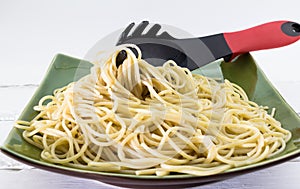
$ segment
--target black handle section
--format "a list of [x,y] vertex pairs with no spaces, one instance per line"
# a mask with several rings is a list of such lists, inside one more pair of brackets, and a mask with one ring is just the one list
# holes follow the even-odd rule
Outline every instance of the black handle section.
[[222,33],[209,36],[208,36],[197,38],[199,39],[208,47],[216,59],[216,60],[220,58],[224,58],[225,61],[229,61],[230,60],[232,56],[232,52],[225,39],[223,34]]

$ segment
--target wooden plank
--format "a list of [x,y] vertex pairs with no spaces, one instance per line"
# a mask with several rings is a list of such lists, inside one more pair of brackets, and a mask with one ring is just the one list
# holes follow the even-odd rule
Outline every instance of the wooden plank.
[[32,96],[37,87],[37,85],[29,84],[27,85],[7,85],[9,86],[4,85],[0,86],[0,105],[1,103],[0,112],[0,121],[9,121],[17,119],[18,115],[21,113],[25,106]]
[[[8,157],[0,152],[0,170],[20,170],[25,169],[30,167],[26,165],[25,165],[14,160]],[[9,133],[13,126],[14,121],[0,121],[0,145],[2,145]]]
[[[220,182],[193,188],[209,189],[213,188],[220,189],[226,188],[235,189],[262,189],[260,188],[269,189],[285,188],[294,189],[298,189],[300,184],[300,163],[289,162],[274,167],[240,176]],[[0,170],[1,185],[8,189],[31,188],[41,188],[45,189],[62,188],[70,189],[83,188],[96,188],[100,189],[109,188],[117,188],[117,187],[105,184],[97,181],[68,176],[50,172],[45,171],[38,169],[24,169],[26,170],[19,171],[5,170],[7,171]]]

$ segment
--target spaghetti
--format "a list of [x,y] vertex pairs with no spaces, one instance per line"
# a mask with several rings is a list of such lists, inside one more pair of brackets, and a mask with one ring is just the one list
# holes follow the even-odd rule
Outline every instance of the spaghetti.
[[[108,58],[94,64],[89,74],[79,80],[61,88],[55,90],[53,95],[44,96],[34,108],[39,113],[32,121],[17,121],[16,128],[24,129],[23,136],[26,141],[42,149],[41,158],[49,162],[85,169],[125,173],[141,175],[153,175],[163,176],[174,172],[201,176],[219,173],[231,168],[252,164],[273,156],[285,150],[286,143],[291,137],[291,133],[283,128],[279,122],[273,118],[274,111],[269,115],[265,107],[260,106],[249,100],[242,88],[226,80],[222,83],[200,75],[193,75],[188,69],[177,66],[174,61],[167,61],[163,66],[154,67],[141,58],[142,54],[135,45],[123,45],[116,47]],[[127,57],[121,65],[117,67],[116,58],[121,49],[127,52]],[[137,49],[138,54],[137,58],[129,47]]]

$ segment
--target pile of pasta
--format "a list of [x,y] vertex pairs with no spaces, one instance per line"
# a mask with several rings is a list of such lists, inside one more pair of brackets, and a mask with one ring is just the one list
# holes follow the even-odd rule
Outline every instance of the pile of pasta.
[[[292,134],[281,126],[280,122],[274,119],[274,111],[268,115],[267,107],[260,106],[249,100],[242,88],[235,84],[228,81],[220,82],[210,78],[193,74],[186,68],[179,67],[174,61],[166,61],[163,66],[155,67],[143,60],[141,51],[135,45],[123,45],[115,48],[106,59],[101,59],[93,65],[89,74],[77,81],[55,90],[53,95],[44,96],[34,108],[39,113],[32,121],[16,121],[16,127],[24,130],[23,135],[25,140],[41,149],[41,158],[49,162],[84,169],[142,175],[153,175],[164,176],[173,173],[183,173],[201,176],[216,174],[232,168],[252,164],[273,156],[283,151]],[[116,64],[116,59],[120,51],[126,52],[127,56],[121,65]],[[132,48],[136,49],[138,56],[133,53]]]

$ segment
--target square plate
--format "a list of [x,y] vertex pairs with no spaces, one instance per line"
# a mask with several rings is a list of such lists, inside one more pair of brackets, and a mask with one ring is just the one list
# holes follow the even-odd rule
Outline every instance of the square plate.
[[[288,143],[286,148],[283,152],[276,156],[257,163],[246,166],[230,169],[222,173],[209,176],[197,176],[177,174],[160,177],[154,175],[140,176],[117,173],[99,172],[79,169],[53,164],[43,161],[40,157],[41,150],[25,141],[22,137],[22,130],[13,128],[3,145],[1,149],[4,153],[21,162],[46,170],[64,174],[93,179],[115,185],[131,187],[166,187],[175,186],[179,187],[200,185],[208,183],[222,180],[246,173],[264,168],[287,161],[300,155],[300,144],[293,142],[300,139],[300,118],[287,103],[266,77],[262,71],[255,62],[250,54],[244,54],[231,63],[226,63],[219,60],[193,71],[193,73],[207,76],[215,78],[227,79],[240,85],[247,93],[250,99],[261,105],[277,108],[275,118],[281,122],[283,127],[291,131],[293,137]],[[37,113],[32,109],[44,95],[52,94],[53,90],[76,80],[89,73],[92,66],[89,62],[64,55],[58,53],[53,60],[42,82],[18,119],[30,121]]]

